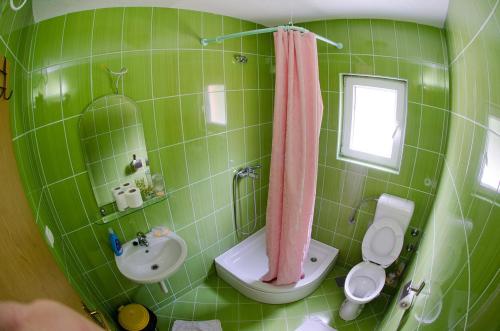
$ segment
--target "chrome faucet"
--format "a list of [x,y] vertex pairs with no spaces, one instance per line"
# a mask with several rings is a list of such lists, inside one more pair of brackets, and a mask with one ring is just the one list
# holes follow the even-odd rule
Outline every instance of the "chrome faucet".
[[260,166],[262,165],[258,164],[254,166],[249,166],[239,169],[235,175],[235,177],[240,178],[249,177],[254,179],[258,179],[259,177],[257,170],[262,167]]
[[143,246],[148,247],[149,245],[149,243],[146,236],[143,232],[137,232],[137,240],[140,246]]

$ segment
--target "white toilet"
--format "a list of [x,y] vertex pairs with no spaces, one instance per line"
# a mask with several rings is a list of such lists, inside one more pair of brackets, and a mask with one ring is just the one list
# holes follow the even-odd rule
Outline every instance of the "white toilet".
[[414,209],[414,203],[408,200],[386,194],[382,194],[378,200],[373,223],[368,229],[364,237],[362,244],[362,251],[363,261],[354,266],[347,275],[344,286],[344,290],[346,298],[342,305],[339,313],[341,318],[347,321],[355,319],[361,312],[364,305],[377,297],[380,293],[385,283],[385,269],[393,263],[398,257],[401,251],[404,240],[404,235],[412,216]]

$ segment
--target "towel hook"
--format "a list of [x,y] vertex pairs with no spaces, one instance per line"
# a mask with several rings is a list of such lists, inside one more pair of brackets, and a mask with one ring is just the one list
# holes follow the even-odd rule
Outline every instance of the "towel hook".
[[119,88],[119,83],[123,76],[124,75],[128,72],[128,69],[126,67],[122,67],[118,72],[113,71],[107,67],[106,68],[106,69],[109,73],[114,84],[115,90],[115,94],[118,94]]
[[2,85],[0,87],[0,97],[4,99],[4,100],[8,100],[12,97],[13,91],[11,90],[7,97],[7,60],[5,56],[4,55],[2,69],[0,69],[0,72],[3,77]]

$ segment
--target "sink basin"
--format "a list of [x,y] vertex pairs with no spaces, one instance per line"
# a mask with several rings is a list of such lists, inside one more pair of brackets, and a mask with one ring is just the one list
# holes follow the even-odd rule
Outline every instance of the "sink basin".
[[123,244],[123,254],[119,256],[115,256],[115,260],[118,268],[123,275],[134,282],[141,283],[160,283],[179,269],[185,261],[187,254],[187,246],[184,240],[173,232],[161,237],[154,237],[151,232],[145,235],[150,246],[139,246],[136,238]]

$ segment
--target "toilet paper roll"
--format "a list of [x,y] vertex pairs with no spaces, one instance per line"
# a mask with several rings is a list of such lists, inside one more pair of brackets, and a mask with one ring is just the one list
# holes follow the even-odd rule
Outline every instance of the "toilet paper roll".
[[139,189],[135,188],[129,188],[125,193],[126,202],[128,206],[128,207],[135,208],[142,206],[143,202],[141,194]]
[[128,208],[128,204],[126,199],[126,195],[124,190],[119,190],[115,195],[115,199],[117,207],[117,208],[119,211],[123,211]]
[[121,188],[126,191],[131,188],[135,187],[135,184],[132,182],[125,182],[121,184]]
[[121,186],[118,186],[114,188],[110,191],[112,191],[112,195],[116,202],[116,199],[117,193],[124,190]]
[[411,305],[415,296],[415,292],[411,291],[409,293],[403,297],[401,297],[398,304],[401,309],[408,309]]

